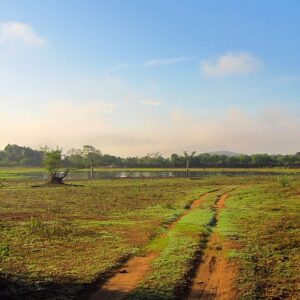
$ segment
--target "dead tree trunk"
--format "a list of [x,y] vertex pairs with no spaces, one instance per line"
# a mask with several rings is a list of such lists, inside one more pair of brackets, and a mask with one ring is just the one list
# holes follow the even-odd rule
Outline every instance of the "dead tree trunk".
[[52,173],[49,181],[49,183],[54,184],[64,184],[63,179],[64,181],[64,178],[68,175],[69,171],[67,168],[61,175],[58,175],[56,170],[53,174]]
[[189,177],[189,165],[190,161],[188,157],[186,164],[186,177]]
[[90,179],[93,180],[94,176],[94,172],[93,165],[91,165],[90,172]]

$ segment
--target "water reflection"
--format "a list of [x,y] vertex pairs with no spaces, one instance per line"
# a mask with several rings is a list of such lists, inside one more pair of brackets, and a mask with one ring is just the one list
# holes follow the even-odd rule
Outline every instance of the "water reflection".
[[[125,178],[171,178],[186,177],[185,169],[181,171],[94,171],[94,179],[102,179]],[[190,170],[189,177],[195,177],[218,176],[224,175],[231,176],[245,176],[264,175],[277,176],[281,173],[273,172],[266,172],[228,171],[194,171]],[[66,178],[68,180],[73,180],[90,179],[91,175],[90,171],[77,171],[70,171]],[[34,172],[28,173],[21,174],[27,177],[41,179],[47,179],[47,175],[43,172]]]

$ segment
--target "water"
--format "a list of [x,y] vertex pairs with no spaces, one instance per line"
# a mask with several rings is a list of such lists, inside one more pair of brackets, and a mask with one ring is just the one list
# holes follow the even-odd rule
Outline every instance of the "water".
[[[186,177],[186,173],[183,169],[183,171],[94,171],[94,179],[105,179],[128,178],[173,178]],[[194,177],[221,176],[249,176],[262,175],[277,176],[281,174],[274,172],[236,171],[190,171],[189,174],[190,177]],[[90,171],[70,171],[65,180],[75,180],[90,179]],[[39,179],[46,179],[47,177],[44,172],[33,172],[29,173],[20,174],[26,177],[34,178]]]

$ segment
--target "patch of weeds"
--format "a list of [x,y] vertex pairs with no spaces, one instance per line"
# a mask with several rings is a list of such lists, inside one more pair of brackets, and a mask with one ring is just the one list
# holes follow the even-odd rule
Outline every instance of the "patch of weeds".
[[290,187],[290,184],[293,178],[292,177],[292,176],[285,174],[280,174],[282,175],[278,176],[278,181],[281,185],[283,187]]
[[163,206],[167,209],[175,210],[176,208],[175,204],[170,202],[168,202]]
[[32,234],[38,234],[45,237],[61,237],[66,236],[75,232],[76,228],[70,224],[56,221],[48,222],[46,222],[41,219],[39,219],[31,218],[29,224],[29,233]]
[[241,255],[237,250],[233,249],[231,249],[228,253],[227,255],[229,259],[235,258],[241,256]]
[[9,256],[10,250],[9,244],[5,242],[1,242],[3,243],[0,243],[0,258],[3,258]]
[[177,220],[182,214],[183,211],[181,210],[176,211],[173,215],[170,216],[166,219],[165,220],[162,224],[163,226],[167,226],[171,224]]
[[0,190],[2,187],[3,189],[5,185],[5,181],[7,180],[4,179],[0,181]]
[[29,225],[29,229],[30,233],[41,232],[43,231],[44,227],[44,222],[40,219],[36,219],[32,217],[31,217]]

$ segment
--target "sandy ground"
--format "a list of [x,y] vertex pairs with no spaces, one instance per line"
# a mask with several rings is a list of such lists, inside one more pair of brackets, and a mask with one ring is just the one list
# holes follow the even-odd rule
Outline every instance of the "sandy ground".
[[[224,300],[236,299],[233,282],[237,272],[237,268],[227,259],[227,253],[231,246],[229,242],[222,241],[218,234],[214,232],[211,236],[206,249],[203,259],[198,268],[189,293],[188,300],[209,300],[213,299]],[[225,202],[228,196],[227,194],[223,194],[216,204],[217,213],[216,217],[218,221],[219,212],[225,207]]]

